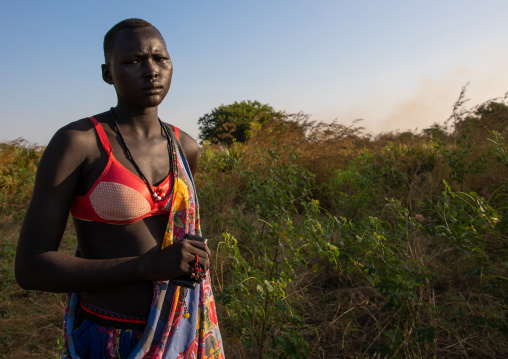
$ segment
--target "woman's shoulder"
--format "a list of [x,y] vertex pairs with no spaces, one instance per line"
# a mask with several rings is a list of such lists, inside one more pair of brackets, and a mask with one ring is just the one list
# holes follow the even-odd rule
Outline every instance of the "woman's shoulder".
[[[46,151],[56,152],[54,154],[67,155],[83,159],[90,155],[95,156],[99,154],[98,142],[94,124],[88,117],[71,122],[57,130],[47,147]],[[100,118],[101,114],[100,114],[93,117]]]
[[[184,131],[178,128],[179,134],[179,138],[178,140],[189,164],[192,173],[195,174],[197,170],[199,158],[199,150],[200,148],[198,144],[195,139]],[[175,126],[169,124],[174,130]]]
[[59,129],[55,134],[57,136],[67,136],[79,138],[87,135],[94,127],[92,123],[89,118],[84,118],[71,122],[64,126]]
[[199,146],[195,139],[185,132],[181,130],[180,131],[179,141],[184,151],[194,152],[198,152],[199,150]]
[[86,117],[69,123],[58,130],[51,141],[65,142],[69,145],[82,146],[93,146],[97,147],[97,143],[95,126],[91,119],[93,117],[100,123],[104,121],[105,112],[91,117]]

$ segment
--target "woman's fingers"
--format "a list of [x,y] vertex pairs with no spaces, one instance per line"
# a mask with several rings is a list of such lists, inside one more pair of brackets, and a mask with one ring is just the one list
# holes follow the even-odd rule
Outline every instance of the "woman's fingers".
[[[208,256],[204,256],[198,255],[198,264],[202,267],[205,272],[209,269],[209,258]],[[189,261],[188,263],[194,268],[194,266],[196,263],[196,255],[194,255]]]
[[210,252],[206,244],[201,242],[188,240],[186,241],[189,246],[185,246],[184,251],[186,251],[188,255],[187,258],[189,264],[194,265],[196,261],[196,254],[198,257],[198,264],[202,266],[205,271],[209,269],[210,257]]
[[210,268],[211,258],[211,252],[205,243],[198,241],[185,239],[165,248],[161,251],[157,251],[150,253],[146,259],[151,272],[150,277],[154,280],[164,280],[167,278],[174,278],[184,274],[191,275],[195,272],[196,254],[198,257],[198,263],[205,273]]

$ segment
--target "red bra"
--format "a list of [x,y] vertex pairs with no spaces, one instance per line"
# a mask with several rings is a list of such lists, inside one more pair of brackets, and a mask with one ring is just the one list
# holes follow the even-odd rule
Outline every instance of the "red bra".
[[[112,224],[129,224],[151,216],[162,214],[169,214],[172,196],[162,201],[155,201],[143,180],[126,168],[114,157],[110,143],[101,125],[94,117],[90,117],[104,149],[108,156],[108,161],[102,173],[87,194],[83,196],[75,196],[70,208],[70,212],[73,217],[81,220],[102,222]],[[153,191],[162,197],[173,187],[173,179],[170,173],[158,186],[152,186]],[[174,127],[176,138],[179,139],[179,129]]]

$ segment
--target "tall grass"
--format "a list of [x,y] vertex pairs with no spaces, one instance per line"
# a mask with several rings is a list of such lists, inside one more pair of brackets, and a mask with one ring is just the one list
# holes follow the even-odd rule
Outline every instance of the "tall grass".
[[6,143],[0,143],[0,213],[3,215],[16,215],[24,213],[31,195],[35,178],[36,168],[42,154],[42,147],[31,144],[20,138]]
[[[375,358],[393,357],[500,358],[508,356],[507,294],[508,290],[508,223],[507,219],[508,173],[508,108],[503,100],[490,101],[471,109],[465,108],[462,95],[449,120],[418,133],[396,132],[368,136],[357,122],[351,126],[319,123],[300,113],[268,123],[252,131],[250,141],[225,148],[214,144],[202,147],[199,172],[196,179],[200,200],[203,231],[209,238],[215,256],[212,274],[226,353],[229,358]],[[35,168],[42,150],[19,140],[0,145],[1,228],[2,232],[1,266],[0,351],[8,357],[50,357],[58,355],[62,303],[59,295],[21,291],[13,281],[12,266],[17,231],[30,194]],[[72,251],[74,236],[71,227],[66,234],[64,250]]]

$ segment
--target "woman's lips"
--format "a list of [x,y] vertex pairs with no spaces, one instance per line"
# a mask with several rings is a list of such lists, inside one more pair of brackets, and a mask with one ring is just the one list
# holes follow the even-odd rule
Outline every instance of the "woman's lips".
[[143,88],[143,92],[146,93],[153,94],[157,94],[161,92],[162,92],[163,88],[162,86],[150,86]]

